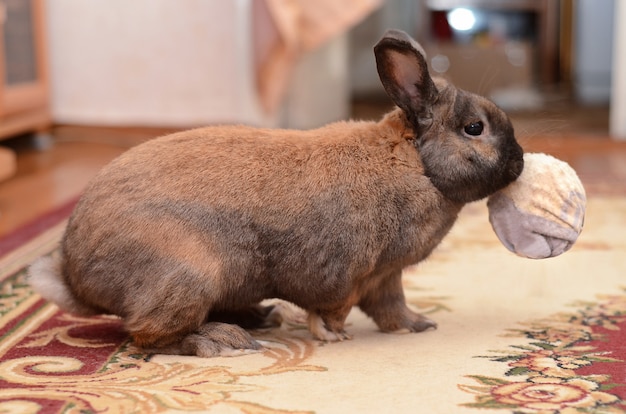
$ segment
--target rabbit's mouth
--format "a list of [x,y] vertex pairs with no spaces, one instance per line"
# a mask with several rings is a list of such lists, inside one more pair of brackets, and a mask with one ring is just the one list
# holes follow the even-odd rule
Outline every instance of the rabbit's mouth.
[[507,163],[507,168],[509,183],[514,181],[520,176],[522,172],[524,167],[524,163],[523,150],[520,145],[516,143],[514,149],[511,154]]

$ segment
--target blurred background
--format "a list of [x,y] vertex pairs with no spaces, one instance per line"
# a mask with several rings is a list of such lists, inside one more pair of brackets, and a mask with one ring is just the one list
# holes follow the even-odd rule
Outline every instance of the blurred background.
[[[626,89],[611,88],[613,83],[623,82],[613,77],[618,61],[612,56],[617,52],[626,53],[623,45],[616,44],[617,32],[614,28],[618,4],[612,0],[504,0],[435,0],[413,1],[396,0],[387,3],[350,33],[351,42],[359,44],[351,50],[365,63],[367,53],[365,43],[355,40],[368,38],[371,42],[380,27],[389,26],[401,27],[419,39],[427,51],[432,72],[450,79],[459,87],[489,97],[509,113],[514,119],[518,132],[525,135],[550,134],[611,134],[615,137],[625,137],[624,123],[610,125],[611,102],[615,102],[615,108],[622,107]],[[350,66],[353,97],[362,98],[374,95],[376,90],[374,76],[365,65]],[[625,116],[622,109],[620,113],[614,112],[614,121]]]
[[[387,28],[399,28],[414,36],[426,49],[433,74],[448,77],[459,87],[488,96],[509,112],[576,113],[576,117],[591,114],[589,122],[608,133],[616,32],[616,0],[371,0],[321,1],[267,0],[129,0],[3,0],[5,97],[2,114],[14,113],[31,102],[48,108],[50,124],[184,127],[229,122],[282,127],[308,128],[359,114],[371,103],[374,107],[387,102],[377,77],[371,48]],[[41,96],[7,96],[14,90],[39,81],[42,87]]]
[[[425,48],[432,74],[447,77],[459,87],[490,97],[510,114],[520,141],[536,140],[549,149],[563,149],[578,141],[587,158],[577,164],[588,176],[613,174],[614,182],[626,182],[625,159],[609,161],[619,150],[605,144],[626,138],[626,25],[614,22],[626,22],[626,2],[615,0],[94,0],[1,0],[0,84],[0,181],[0,212],[9,210],[12,191],[49,193],[53,203],[77,193],[91,173],[79,168],[98,168],[122,150],[161,133],[209,124],[236,123],[268,127],[313,128],[339,119],[376,119],[392,107],[378,80],[372,49],[387,28],[400,28],[415,37]],[[570,162],[576,161],[566,153],[557,153]],[[594,148],[606,148],[594,158]],[[73,187],[62,180],[79,180]]]

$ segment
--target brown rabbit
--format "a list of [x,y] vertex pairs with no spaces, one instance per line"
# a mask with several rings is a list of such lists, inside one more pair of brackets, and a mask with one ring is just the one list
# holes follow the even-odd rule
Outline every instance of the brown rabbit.
[[103,313],[120,315],[137,345],[149,349],[208,357],[261,347],[243,328],[275,324],[270,308],[258,305],[265,298],[281,298],[307,310],[309,329],[320,340],[336,341],[346,338],[344,322],[352,307],[359,306],[384,332],[405,331],[418,332],[437,325],[406,307],[401,281],[402,268],[425,259],[447,234],[464,204],[490,195],[516,179],[523,169],[523,155],[508,117],[490,101],[458,89],[444,80],[431,80],[422,48],[404,32],[388,31],[374,49],[382,85],[398,107],[378,122],[340,122],[310,131],[259,129],[241,126],[208,127],[157,138],[129,150],[103,169],[87,187],[69,222],[58,257],[41,259],[30,268],[30,282],[43,296],[69,311],[86,315]]

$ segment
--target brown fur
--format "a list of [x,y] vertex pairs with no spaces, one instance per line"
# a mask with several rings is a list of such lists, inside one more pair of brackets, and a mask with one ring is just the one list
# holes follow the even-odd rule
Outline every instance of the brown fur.
[[[211,356],[237,349],[258,349],[258,345],[242,328],[228,323],[242,316],[261,325],[270,312],[257,306],[265,298],[282,298],[309,311],[311,330],[323,340],[340,340],[347,337],[342,326],[352,307],[357,305],[385,331],[420,331],[436,325],[406,307],[401,282],[402,269],[427,257],[450,229],[464,203],[490,195],[516,178],[522,170],[522,153],[507,117],[488,100],[458,90],[444,81],[431,81],[419,45],[403,33],[390,31],[375,48],[382,83],[399,108],[391,112],[379,122],[340,122],[310,131],[259,129],[241,126],[207,127],[162,137],[133,148],[105,167],[89,185],[72,215],[63,242],[59,275],[38,270],[30,273],[35,288],[47,275],[57,279],[70,294],[57,301],[68,308],[120,315],[138,345],[167,352]],[[463,126],[478,119],[485,123],[485,133],[479,137],[464,136]]]

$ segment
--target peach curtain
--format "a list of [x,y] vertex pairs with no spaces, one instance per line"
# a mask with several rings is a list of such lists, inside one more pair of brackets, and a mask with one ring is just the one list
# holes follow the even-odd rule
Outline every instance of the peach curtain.
[[356,24],[381,5],[383,0],[315,0],[253,0],[253,23],[256,75],[256,83],[260,101],[264,110],[270,113],[278,108],[287,88],[291,72],[296,61],[302,53],[313,50]]

